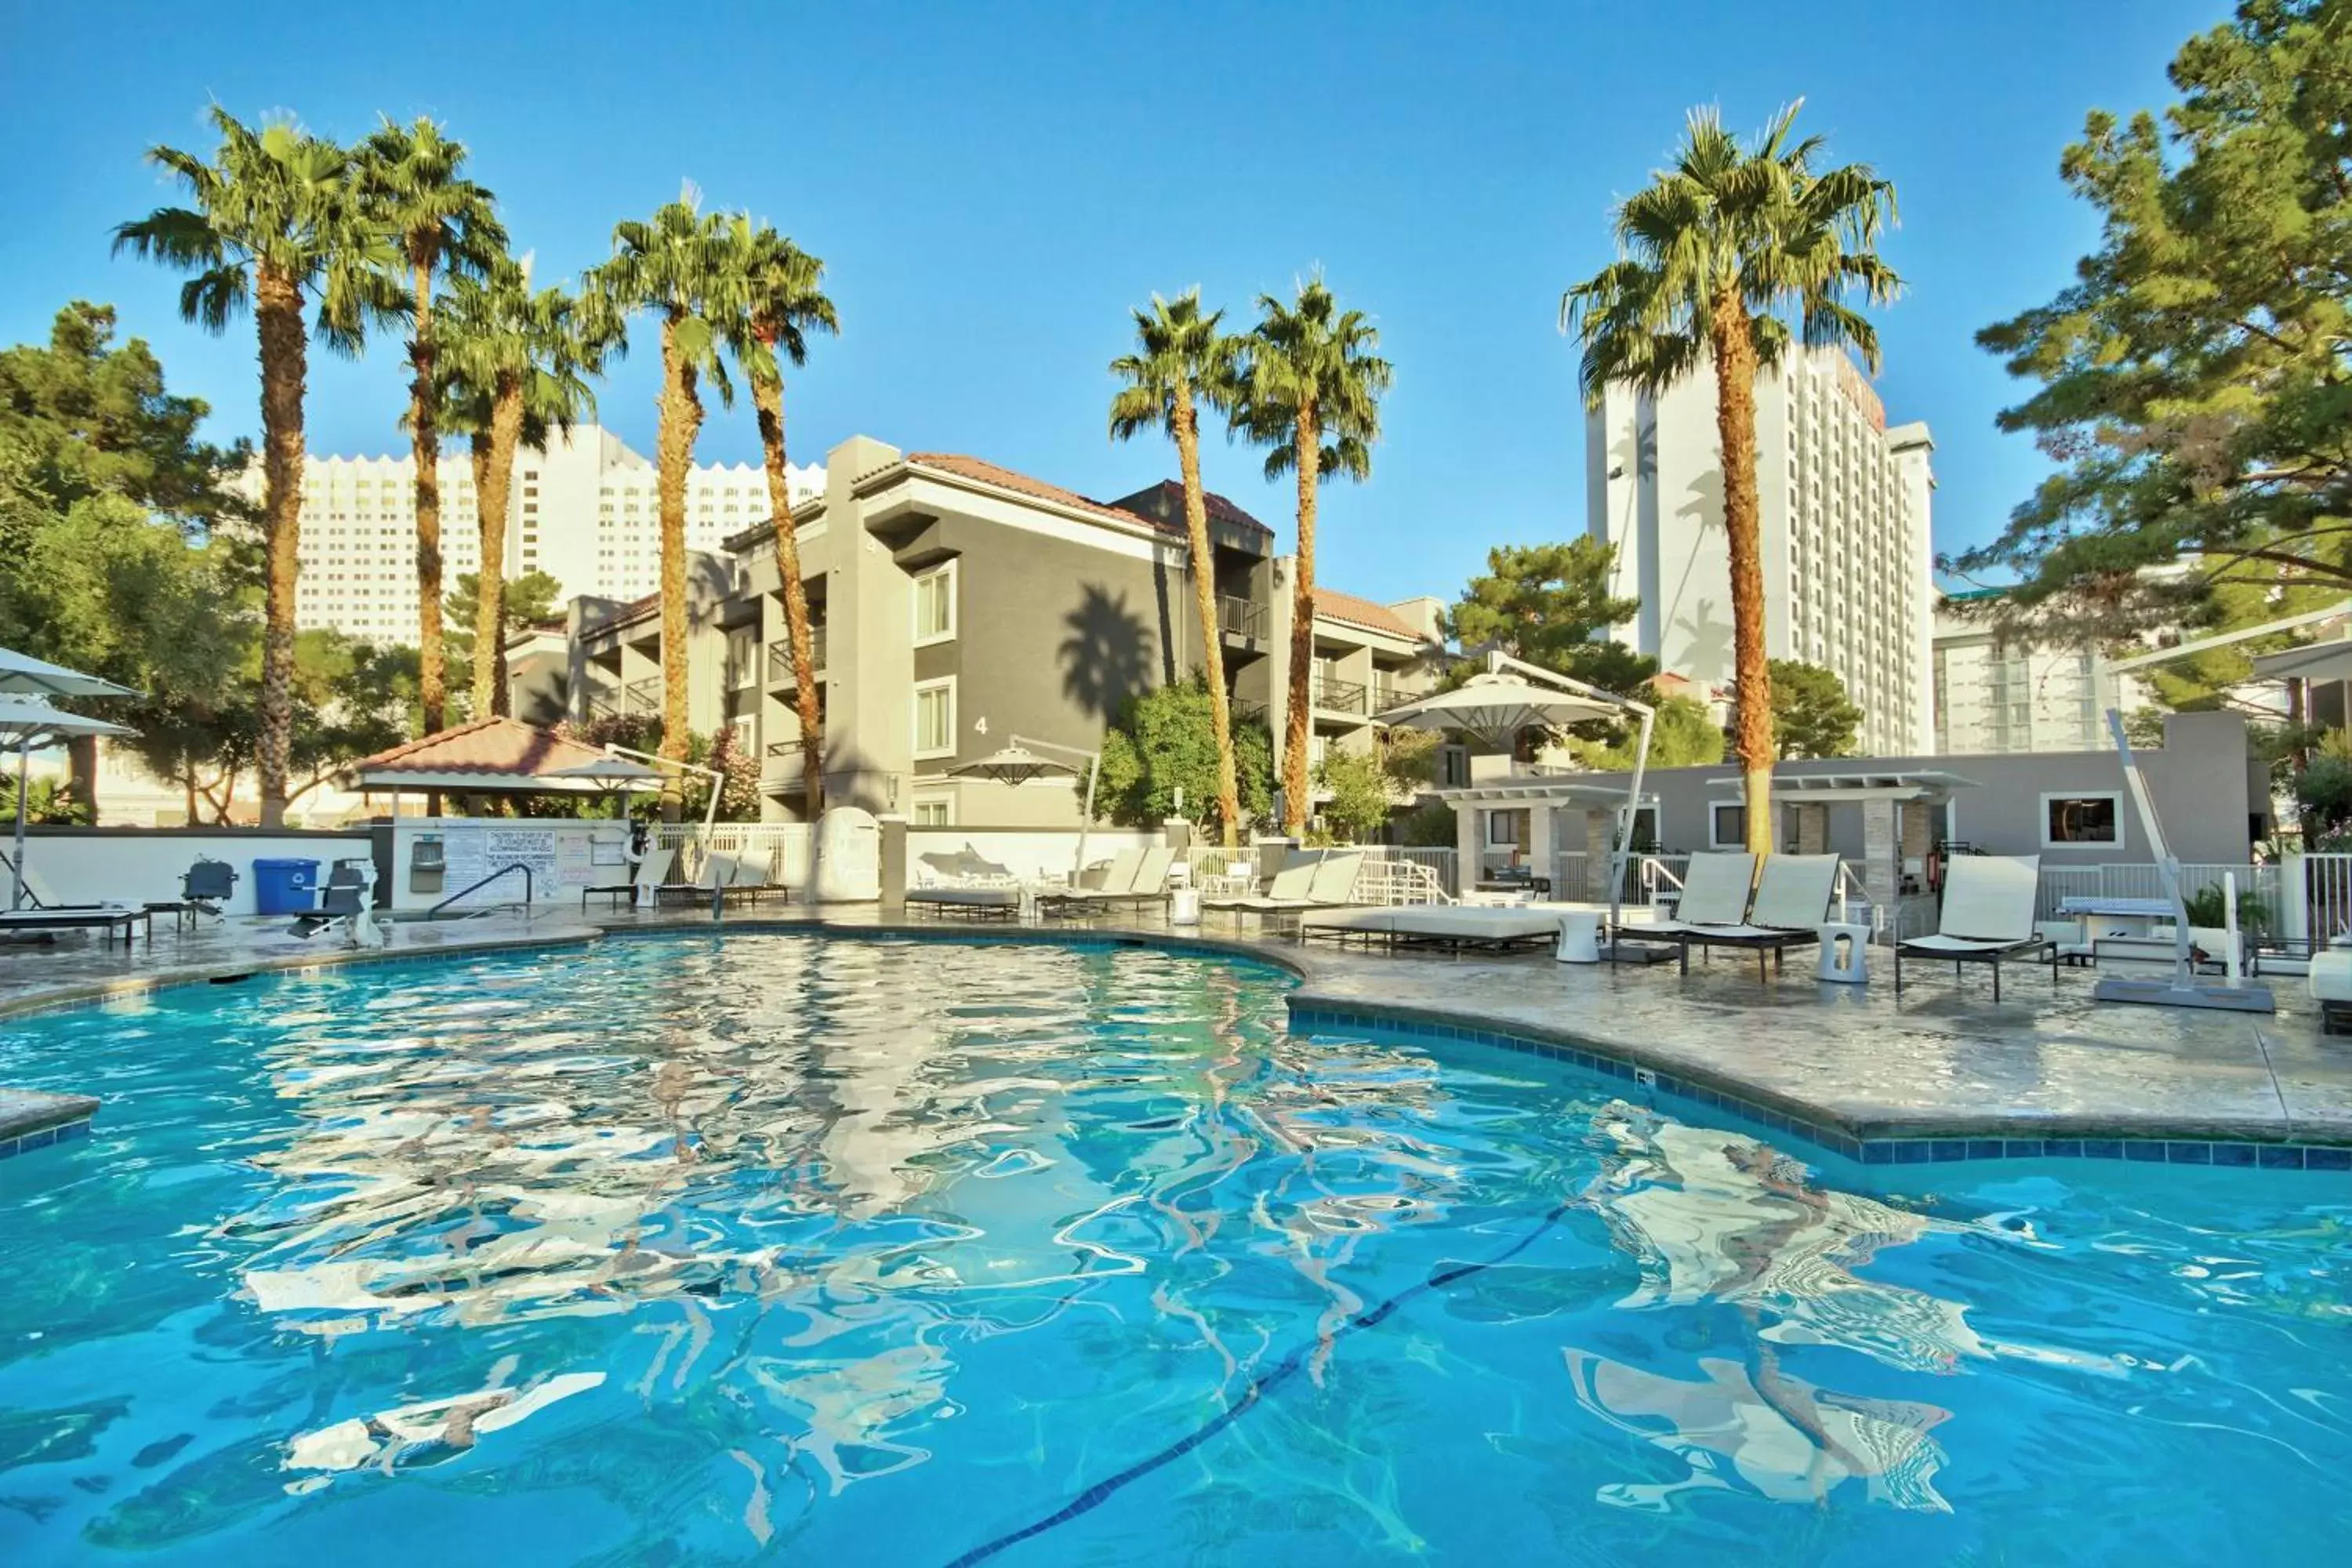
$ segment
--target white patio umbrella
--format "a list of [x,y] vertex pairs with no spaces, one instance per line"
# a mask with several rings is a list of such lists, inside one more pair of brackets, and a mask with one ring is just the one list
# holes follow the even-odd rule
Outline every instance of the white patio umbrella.
[[1087,784],[1071,881],[1074,889],[1084,868],[1088,824],[1091,820],[1100,762],[1099,752],[1025,738],[1016,734],[1009,737],[1009,743],[999,751],[954,765],[946,771],[951,775],[981,777],[1013,786],[1039,777],[1066,774],[1075,777],[1079,771],[1076,765],[1039,755],[1034,746],[1087,761]]
[[[56,709],[39,696],[0,696],[0,743],[16,751],[16,805],[10,910],[21,909],[25,894],[25,864],[28,808],[27,766],[30,752],[71,737],[132,734],[136,731],[109,721]],[[55,671],[58,667],[42,666]]]
[[1630,713],[1640,719],[1636,759],[1612,857],[1611,925],[1615,926],[1620,913],[1624,865],[1630,852],[1630,839],[1642,793],[1654,714],[1650,704],[1606,691],[1496,651],[1487,653],[1487,668],[1453,689],[1430,694],[1374,716],[1377,723],[1433,731],[1459,730],[1497,746],[1508,746],[1523,729],[1549,728]]
[[90,676],[9,649],[0,647],[0,694],[72,698],[88,697],[136,696],[135,691],[110,681]]

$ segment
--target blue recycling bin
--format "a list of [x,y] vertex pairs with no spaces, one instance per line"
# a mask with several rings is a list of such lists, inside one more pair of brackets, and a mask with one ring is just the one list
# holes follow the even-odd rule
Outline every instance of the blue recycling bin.
[[320,862],[314,859],[292,858],[257,858],[252,862],[257,912],[265,916],[309,913],[315,908]]

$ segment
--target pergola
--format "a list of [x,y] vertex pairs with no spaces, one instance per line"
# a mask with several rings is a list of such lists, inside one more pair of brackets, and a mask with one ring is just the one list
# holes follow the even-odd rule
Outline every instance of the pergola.
[[[1603,868],[1613,857],[1610,824],[1622,822],[1629,843],[1632,823],[1620,816],[1628,802],[1630,775],[1580,772],[1572,773],[1516,773],[1433,792],[1436,798],[1455,809],[1457,821],[1457,859],[1465,887],[1477,879],[1486,845],[1486,815],[1494,810],[1529,809],[1528,858],[1538,875],[1550,876],[1555,854],[1563,849],[1582,849],[1591,866]],[[1565,807],[1587,811],[1587,837],[1582,845],[1556,844],[1551,812]],[[1655,807],[1658,797],[1644,792],[1639,803],[1643,807]]]
[[[1863,812],[1862,880],[1874,904],[1892,911],[1897,905],[1906,844],[1899,812],[1904,805],[1941,806],[1948,804],[1957,789],[1974,787],[1978,782],[1945,770],[1860,769],[1818,773],[1775,770],[1771,792],[1776,804],[1826,806],[1845,804],[1859,805]],[[1933,840],[1923,816],[1909,846],[1923,856]],[[1704,780],[1709,789],[1738,789],[1744,781],[1735,773]]]

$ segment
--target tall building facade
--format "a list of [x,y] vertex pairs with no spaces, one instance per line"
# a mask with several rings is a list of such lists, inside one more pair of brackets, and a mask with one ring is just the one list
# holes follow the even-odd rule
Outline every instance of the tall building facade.
[[[1888,426],[1883,405],[1865,376],[1843,350],[1795,351],[1779,370],[1759,376],[1757,391],[1758,467],[1768,655],[1831,668],[1864,714],[1858,742],[1864,754],[1924,754],[1933,742],[1932,438],[1922,422]],[[1728,688],[1734,678],[1733,625],[1714,378],[1702,372],[1655,398],[1612,385],[1587,419],[1588,532],[1617,548],[1615,592],[1641,602],[1635,621],[1615,630],[1621,639],[1702,687]]]
[[[540,570],[558,580],[564,596],[635,597],[657,588],[660,555],[656,465],[597,426],[578,426],[541,452],[521,450],[515,458],[505,555],[509,576]],[[415,643],[420,618],[415,563],[415,464],[411,457],[345,458],[311,456],[304,463],[297,613],[298,626],[329,628],[381,642]],[[716,551],[726,537],[769,518],[765,475],[754,465],[702,465],[692,469],[688,487],[687,538],[689,551]],[[475,488],[469,454],[462,441],[447,444],[440,468],[445,585],[478,568],[480,555]],[[822,490],[822,468],[794,466],[789,474],[795,502]]]
[[1936,753],[1942,754],[2100,752],[2112,746],[2104,714],[2110,706],[2129,711],[2148,700],[2139,682],[2105,673],[2099,655],[2093,649],[2000,636],[1988,623],[1953,614],[1949,605],[1995,597],[2000,590],[1979,590],[1949,595],[1938,608],[1933,642]]

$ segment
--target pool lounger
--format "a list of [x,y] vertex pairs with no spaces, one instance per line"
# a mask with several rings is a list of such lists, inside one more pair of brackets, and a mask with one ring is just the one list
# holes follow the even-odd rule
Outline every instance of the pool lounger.
[[153,911],[110,905],[102,906],[55,906],[41,910],[0,913],[0,934],[19,931],[50,931],[71,929],[100,929],[105,945],[111,945],[116,929],[120,928],[124,944],[129,946],[134,928],[143,923],[147,941],[152,944]]
[[1947,865],[1938,933],[1899,942],[1895,950],[1895,988],[1902,990],[1904,957],[1954,963],[1957,977],[1965,963],[1990,964],[1994,1002],[2000,1001],[2000,965],[2009,957],[2048,959],[2053,986],[2059,979],[2060,944],[2042,934],[2033,919],[2039,881],[2039,857],[1967,856],[1955,856]]
[[1679,968],[1686,974],[1691,948],[1708,950],[1720,946],[1756,952],[1759,980],[1766,977],[1768,953],[1773,967],[1780,966],[1788,947],[1814,944],[1836,885],[1840,858],[1837,855],[1775,855],[1767,859],[1751,910],[1748,909],[1743,882],[1754,860],[1745,854],[1694,856],[1683,902],[1705,914],[1721,914],[1738,903],[1738,914],[1731,920],[1692,919],[1619,928],[1618,938],[1674,943],[1679,950]]
[[1360,853],[1326,853],[1318,858],[1302,858],[1287,865],[1275,876],[1266,894],[1203,899],[1203,909],[1263,917],[1349,907],[1364,858]]
[[1019,889],[1001,887],[937,887],[910,889],[905,897],[909,908],[920,908],[942,916],[957,916],[969,919],[1014,919],[1018,917],[1021,895]]
[[1175,859],[1175,851],[1165,847],[1144,850],[1125,850],[1115,857],[1101,889],[1064,890],[1039,896],[1040,912],[1064,916],[1087,914],[1158,904],[1165,908],[1171,899],[1165,884]]
[[1544,946],[1559,940],[1560,910],[1541,905],[1499,906],[1417,905],[1312,911],[1301,916],[1299,938],[1398,945],[1419,945],[1505,949],[1526,945]]

